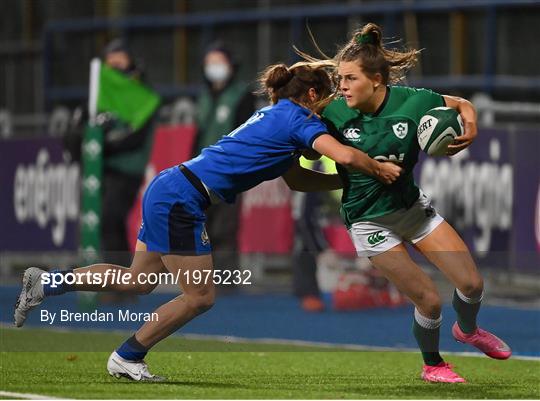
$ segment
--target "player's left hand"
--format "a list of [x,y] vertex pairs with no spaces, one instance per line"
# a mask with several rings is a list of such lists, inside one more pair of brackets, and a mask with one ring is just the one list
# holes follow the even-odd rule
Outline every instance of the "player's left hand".
[[464,123],[464,134],[455,138],[452,144],[448,145],[447,151],[446,155],[454,155],[466,148],[473,142],[477,135],[477,127],[476,120],[467,120],[462,114],[462,118]]

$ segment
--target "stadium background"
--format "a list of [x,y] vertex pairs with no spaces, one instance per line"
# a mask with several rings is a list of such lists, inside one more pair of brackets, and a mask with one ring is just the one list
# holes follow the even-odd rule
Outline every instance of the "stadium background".
[[[201,60],[205,47],[215,39],[227,41],[242,64],[241,77],[252,82],[260,69],[279,60],[290,64],[297,59],[291,45],[315,54],[306,26],[310,28],[322,50],[331,55],[351,30],[368,20],[381,24],[387,37],[404,38],[404,43],[424,49],[418,67],[410,73],[408,84],[469,98],[479,110],[480,135],[470,150],[453,159],[423,159],[416,172],[421,187],[434,198],[437,207],[464,237],[474,253],[486,278],[486,307],[479,318],[509,342],[519,356],[540,356],[540,163],[540,85],[538,45],[540,34],[540,0],[415,0],[405,1],[245,0],[225,1],[155,0],[151,1],[9,0],[0,3],[0,173],[3,190],[0,200],[0,241],[1,323],[9,326],[20,273],[28,265],[63,267],[78,264],[80,168],[64,155],[61,138],[67,134],[75,106],[87,102],[89,63],[112,37],[126,37],[134,53],[144,59],[150,83],[164,99],[153,154],[158,155],[147,174],[181,161],[192,138],[194,105],[202,80]],[[276,339],[406,349],[415,347],[409,329],[411,306],[344,313],[305,314],[290,293],[290,256],[294,241],[291,217],[291,195],[279,180],[251,190],[245,197],[241,232],[242,267],[253,270],[254,285],[221,295],[214,309],[186,326],[181,333],[225,338]],[[22,209],[14,188],[18,169],[31,166],[44,171],[44,179],[29,190],[42,213]],[[148,311],[171,296],[167,286],[129,306],[134,311]],[[47,172],[57,172],[65,196],[48,205]],[[61,301],[50,300],[49,309],[84,303],[72,293]],[[133,324],[113,326],[72,324],[73,328],[133,330]],[[464,350],[444,334],[441,349],[449,351]],[[440,284],[447,304],[451,288],[443,284],[439,273],[426,268]],[[445,307],[444,333],[449,331],[451,308]],[[29,321],[30,326],[44,326],[36,312]],[[266,231],[259,228],[266,218],[274,223]],[[325,294],[327,304],[331,304],[331,294]],[[344,260],[352,261],[345,251]]]

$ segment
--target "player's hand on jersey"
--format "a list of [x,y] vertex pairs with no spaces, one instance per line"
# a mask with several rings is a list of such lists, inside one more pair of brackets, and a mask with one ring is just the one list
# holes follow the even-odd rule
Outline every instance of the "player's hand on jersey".
[[398,179],[401,174],[403,170],[400,166],[392,162],[379,162],[379,170],[377,175],[377,179],[384,184],[388,185],[394,183]]

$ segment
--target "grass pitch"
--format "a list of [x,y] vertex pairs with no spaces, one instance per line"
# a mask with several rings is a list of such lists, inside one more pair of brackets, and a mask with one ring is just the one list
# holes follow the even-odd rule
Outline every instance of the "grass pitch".
[[497,361],[488,358],[448,356],[447,360],[456,366],[456,370],[468,380],[468,384],[425,384],[419,377],[421,362],[419,354],[402,352],[364,352],[279,345],[226,343],[214,341],[188,340],[176,337],[167,339],[148,355],[147,359],[151,372],[168,377],[166,383],[136,383],[110,377],[106,371],[106,361],[111,350],[125,339],[127,335],[92,332],[56,332],[34,329],[17,329],[0,328],[0,390],[70,398],[101,399],[217,399],[312,399],[375,399],[379,398],[450,399],[536,399],[540,398],[540,362],[519,360]]

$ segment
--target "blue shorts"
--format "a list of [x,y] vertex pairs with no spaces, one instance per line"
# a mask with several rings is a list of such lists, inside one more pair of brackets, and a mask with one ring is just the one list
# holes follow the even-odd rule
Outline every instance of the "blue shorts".
[[206,216],[204,211],[209,205],[209,201],[187,178],[177,165],[162,171],[159,175],[155,177],[149,185],[143,197],[142,206],[142,224],[137,238],[146,244],[148,251],[158,252],[165,254],[194,255],[203,255],[211,253],[211,245],[205,226]]

